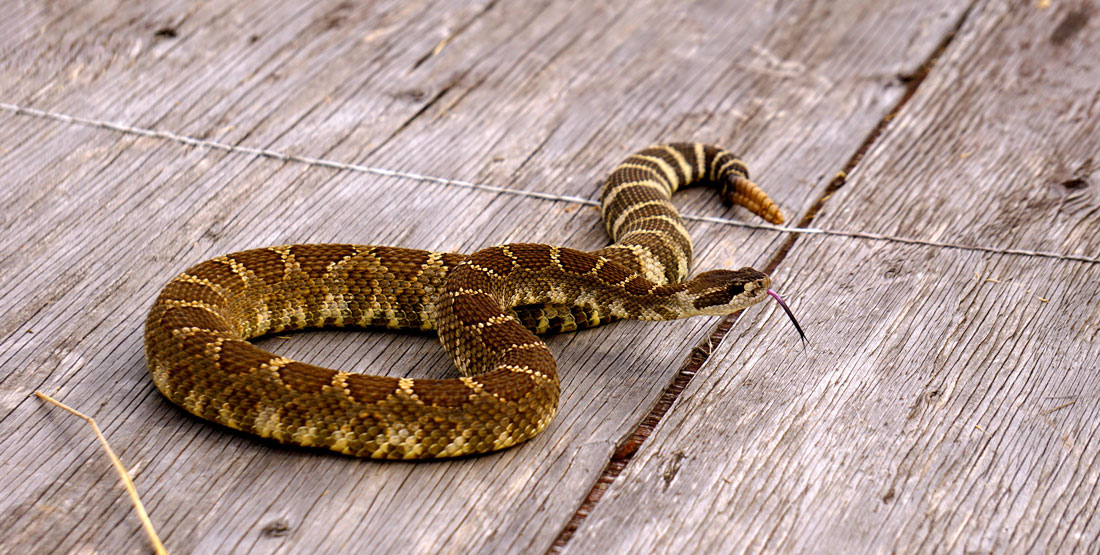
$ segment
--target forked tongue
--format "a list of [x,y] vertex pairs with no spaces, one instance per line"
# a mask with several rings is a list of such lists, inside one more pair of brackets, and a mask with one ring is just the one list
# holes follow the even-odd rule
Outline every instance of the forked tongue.
[[780,296],[772,289],[767,290],[767,294],[774,298],[782,308],[793,324],[798,332],[803,343],[806,342],[805,334],[790,309]]

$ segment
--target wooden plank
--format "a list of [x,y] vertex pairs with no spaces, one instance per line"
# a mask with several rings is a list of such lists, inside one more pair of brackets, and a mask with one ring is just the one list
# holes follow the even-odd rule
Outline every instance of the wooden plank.
[[[90,3],[48,14],[27,13],[25,27],[40,28],[42,36],[12,53],[38,79],[9,74],[0,89],[17,103],[216,140],[456,178],[592,197],[600,177],[625,153],[654,141],[688,138],[728,144],[747,157],[758,174],[768,176],[780,204],[796,215],[850,154],[853,138],[843,131],[852,119],[877,121],[905,91],[905,82],[949,29],[963,8],[951,2],[933,4],[899,1],[868,11],[859,3],[834,7],[798,1],[765,8],[748,1],[715,10],[708,6],[675,7],[624,1],[600,6],[563,2],[540,5],[396,3],[350,9],[347,3],[314,3],[309,7],[242,2],[232,6],[204,5],[183,13],[174,5],[134,7],[110,17],[102,4]],[[102,47],[82,56],[54,60],[51,52],[73,50],[72,35]],[[721,215],[707,199],[690,201],[686,208]],[[224,21],[249,21],[249,34],[225,28]],[[167,23],[179,34],[172,39],[151,37]],[[775,141],[770,139],[814,132],[811,141]],[[221,52],[229,64],[209,64],[209,52]],[[907,40],[888,40],[901,28]],[[593,126],[593,113],[604,123]]]
[[[1100,340],[1100,264],[826,236],[800,237],[776,275],[810,334],[811,347],[800,349],[776,306],[748,312],[740,334],[723,344],[564,549],[580,553],[771,551],[788,552],[1094,552],[1100,549],[1100,441]],[[1005,248],[1036,249],[1096,257],[1100,252],[1100,202],[1095,154],[1100,144],[1100,63],[1086,54],[1100,46],[1100,31],[1087,22],[1091,7],[980,4],[925,82],[814,222],[823,227]]]
[[[579,206],[187,147],[167,138],[141,137],[4,112],[0,136],[0,173],[15,177],[6,201],[0,277],[0,397],[3,413],[0,465],[8,496],[0,501],[6,550],[141,552],[146,543],[107,466],[81,428],[27,395],[42,387],[96,416],[129,466],[169,549],[198,552],[301,550],[526,551],[545,550],[569,520],[621,439],[631,433],[712,321],[694,320],[661,326],[628,323],[549,340],[564,373],[562,410],[549,431],[527,445],[487,457],[420,465],[382,464],[276,448],[187,418],[160,398],[145,375],[140,322],[159,286],[179,269],[211,255],[260,245],[302,241],[357,241],[462,251],[509,240],[536,240],[594,249],[606,242],[595,210]],[[27,85],[4,73],[2,91],[35,106],[217,140],[560,194],[596,196],[597,182],[617,160],[652,140],[694,137],[741,148],[789,213],[801,214],[905,90],[895,77],[915,69],[949,29],[960,7],[901,1],[874,10],[870,24],[859,4],[828,11],[809,2],[715,12],[654,2],[597,6],[559,2],[539,6],[391,4],[341,11],[334,2],[308,6],[237,3],[232,7],[204,5],[186,14],[88,3],[61,8],[25,25],[45,31],[20,43],[24,58],[36,60]],[[287,354],[341,367],[390,368],[393,375],[447,376],[450,366],[430,337],[326,333],[265,340]],[[691,224],[701,267],[762,263],[783,237],[716,224]],[[181,18],[178,37],[125,59],[135,37]],[[713,215],[724,214],[711,195],[687,195],[687,209]],[[224,21],[249,20],[259,46]],[[81,42],[105,45],[90,58],[70,56]],[[399,101],[410,86],[438,94]],[[368,54],[349,45],[374,33]],[[476,79],[448,84],[462,71]],[[437,54],[418,61],[454,34]]]

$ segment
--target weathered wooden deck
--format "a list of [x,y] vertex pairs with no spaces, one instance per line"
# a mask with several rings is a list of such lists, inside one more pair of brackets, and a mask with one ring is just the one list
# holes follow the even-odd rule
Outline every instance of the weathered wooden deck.
[[[6,4],[0,32],[0,552],[147,552],[150,547],[119,482],[84,424],[30,395],[38,388],[95,417],[128,467],[170,552],[496,553],[781,552],[1100,552],[1100,6],[1096,2],[959,0],[720,2],[421,1],[180,3],[68,1]],[[751,264],[770,270],[812,337],[805,349],[773,303],[752,308],[736,320],[698,319],[657,325],[627,322],[549,339],[563,373],[563,400],[555,423],[535,440],[506,452],[456,461],[410,464],[367,461],[272,446],[193,419],[161,398],[147,377],[142,347],[143,314],[164,282],[193,262],[233,250],[293,242],[363,242],[466,252],[505,241],[541,241],[594,250],[607,242],[592,200],[608,170],[631,151],[664,139],[711,141],[738,152],[796,225],[827,230],[813,235],[743,227],[754,218],[700,190],[679,196],[697,246],[697,269]],[[431,336],[321,332],[263,340],[264,346],[311,362],[413,376],[448,376],[451,365]]]

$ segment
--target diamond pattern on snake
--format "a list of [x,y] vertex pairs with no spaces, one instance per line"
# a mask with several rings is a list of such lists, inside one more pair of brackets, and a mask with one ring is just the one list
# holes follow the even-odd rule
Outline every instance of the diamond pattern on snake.
[[[679,214],[669,200],[677,190],[702,183],[717,187],[726,203],[738,204],[776,225],[784,221],[776,204],[749,178],[745,163],[728,151],[701,143],[655,145],[633,154],[615,168],[604,185],[601,198],[603,220],[613,244],[591,252],[544,244],[496,245],[468,255],[383,246],[346,244],[298,244],[241,251],[196,264],[169,282],[154,303],[146,320],[145,345],[149,369],[156,387],[174,403],[197,416],[234,429],[283,442],[379,459],[416,459],[461,456],[506,448],[534,437],[549,424],[557,409],[560,391],[555,359],[538,334],[586,329],[618,319],[659,320],[734,313],[773,295],[798,327],[787,306],[770,289],[770,277],[751,268],[707,271],[686,280],[692,260],[692,243]],[[460,376],[454,379],[406,379],[340,371],[292,360],[253,346],[248,340],[280,331],[343,326],[436,331]]]

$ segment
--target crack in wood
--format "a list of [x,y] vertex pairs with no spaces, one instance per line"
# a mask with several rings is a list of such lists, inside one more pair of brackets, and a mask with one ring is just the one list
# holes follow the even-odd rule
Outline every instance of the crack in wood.
[[[708,336],[693,348],[690,355],[649,413],[634,431],[617,448],[601,474],[562,531],[548,549],[547,554],[561,553],[589,514],[593,511],[610,487],[629,464],[639,449],[691,381],[698,370],[708,359],[714,347],[719,344],[743,312],[738,312],[722,319]],[[857,150],[824,190],[799,222],[797,227],[808,227],[830,197],[844,185],[847,177],[882,134],[888,124],[911,99],[930,73],[940,57],[957,36],[979,0],[972,0],[951,29],[916,71],[899,76],[899,81],[906,86],[906,91],[890,111],[877,123]],[[763,268],[764,273],[773,273],[801,235],[793,232]],[[893,485],[882,498],[888,504],[895,496]]]
[[437,55],[451,42],[467,30],[478,20],[484,15],[494,8],[499,0],[491,0],[477,13],[472,17],[458,26],[458,28],[450,32],[428,52],[423,55],[415,61],[412,67],[413,70],[417,69],[429,59]]

